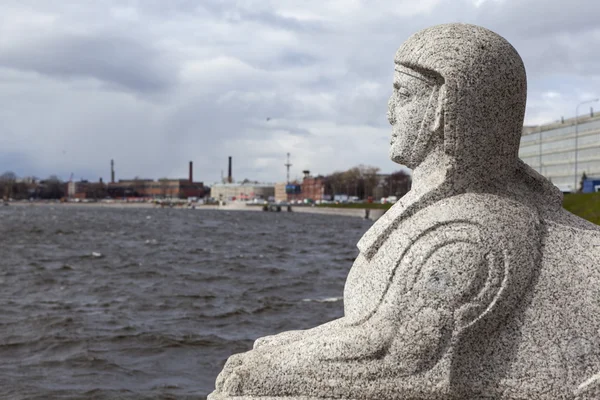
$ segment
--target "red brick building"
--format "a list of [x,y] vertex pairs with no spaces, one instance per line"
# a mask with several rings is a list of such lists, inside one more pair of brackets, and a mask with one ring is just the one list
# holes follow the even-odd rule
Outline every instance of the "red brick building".
[[186,179],[162,179],[157,181],[140,179],[138,180],[122,180],[108,185],[108,192],[111,197],[135,197],[158,198],[186,198],[193,197],[202,198],[205,194],[204,186],[202,182],[191,182]]
[[303,180],[301,185],[302,189],[302,193],[303,199],[309,199],[314,201],[318,200],[322,200],[325,191],[325,187],[323,178],[316,178],[306,174]]
[[[307,200],[315,201],[323,199],[325,191],[325,185],[324,178],[310,176],[310,171],[304,171],[304,177],[301,183],[295,181],[288,184],[280,183],[275,185],[275,197],[276,201],[300,201]],[[300,190],[291,190],[299,187]]]

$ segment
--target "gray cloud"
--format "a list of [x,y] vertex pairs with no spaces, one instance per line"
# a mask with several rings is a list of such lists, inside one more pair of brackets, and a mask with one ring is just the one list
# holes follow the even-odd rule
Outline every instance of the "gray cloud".
[[562,1],[530,0],[525,1],[515,0],[506,0],[501,2],[489,1],[485,2],[478,11],[477,19],[488,26],[512,32],[520,38],[537,39],[537,38],[548,39],[566,33],[572,35],[576,35],[597,29],[597,16],[600,11],[600,3],[584,0],[572,0],[568,4]]
[[119,36],[104,32],[99,32],[94,35],[84,35],[66,34],[40,38],[34,42],[27,45],[22,44],[0,51],[0,66],[22,70],[27,70],[64,79],[77,78],[94,78],[112,87],[139,92],[153,92],[167,90],[175,84],[177,71],[168,61],[161,57],[161,53],[151,46],[127,37]]
[[305,168],[323,174],[361,163],[375,165],[388,172],[400,168],[386,158],[388,127],[385,116],[396,48],[412,33],[429,25],[455,21],[481,24],[495,30],[512,42],[524,59],[529,74],[528,122],[546,122],[573,115],[577,102],[600,94],[600,78],[595,70],[600,58],[592,49],[598,47],[600,36],[595,20],[600,4],[577,0],[567,7],[559,0],[487,0],[477,8],[472,0],[364,0],[355,2],[308,0],[300,2],[290,0],[236,1],[151,0],[135,3],[112,0],[84,3],[5,0],[0,7],[0,172],[10,168],[23,175],[71,174],[89,179],[108,178],[109,159],[116,160],[118,178],[186,176],[187,160],[195,161],[196,177],[207,182],[218,180],[229,155],[233,156],[235,177],[273,181],[285,179],[285,153],[292,152],[292,177]]

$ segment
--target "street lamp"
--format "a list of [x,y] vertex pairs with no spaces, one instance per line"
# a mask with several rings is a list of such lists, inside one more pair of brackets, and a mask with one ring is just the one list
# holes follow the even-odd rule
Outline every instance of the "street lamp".
[[600,99],[596,98],[597,99],[587,100],[579,103],[576,107],[576,112],[575,117],[576,121],[575,126],[575,163],[574,182],[573,193],[577,193],[578,170],[578,110],[580,106],[589,103],[598,102]]
[[541,125],[539,125],[539,165],[540,165],[539,169],[539,173],[542,175],[543,175],[543,171],[542,152],[542,132]]

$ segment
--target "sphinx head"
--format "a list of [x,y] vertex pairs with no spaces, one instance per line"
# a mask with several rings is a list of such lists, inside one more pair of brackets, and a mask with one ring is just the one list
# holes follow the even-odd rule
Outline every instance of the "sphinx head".
[[396,64],[394,75],[393,92],[388,103],[388,119],[392,127],[392,132],[390,144],[390,158],[395,162],[413,168],[417,167],[434,148],[441,145],[443,141],[441,125],[441,111],[442,101],[441,90],[443,83],[443,79],[433,71],[426,71],[419,69],[410,69],[400,64]]
[[454,160],[455,168],[469,174],[493,176],[497,172],[506,172],[516,165],[526,103],[526,76],[523,63],[517,52],[505,39],[493,32],[481,27],[467,24],[444,24],[425,29],[411,36],[398,50],[395,59],[394,91],[389,103],[388,118],[393,127],[390,157],[394,161],[415,169],[437,146]]

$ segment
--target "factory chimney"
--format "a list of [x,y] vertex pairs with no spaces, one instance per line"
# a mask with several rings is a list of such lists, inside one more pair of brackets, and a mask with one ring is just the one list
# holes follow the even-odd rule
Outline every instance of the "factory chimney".
[[111,159],[111,183],[115,184],[115,179],[114,164],[114,160]]
[[228,169],[228,176],[227,181],[228,183],[232,183],[232,158],[233,157],[229,156]]
[[189,163],[189,183],[192,183],[193,181],[193,163],[191,160]]

